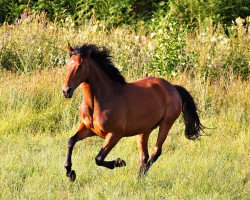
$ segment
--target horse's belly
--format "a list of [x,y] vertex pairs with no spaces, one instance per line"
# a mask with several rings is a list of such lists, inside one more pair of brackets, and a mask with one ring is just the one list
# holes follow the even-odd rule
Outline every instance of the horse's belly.
[[143,103],[134,104],[133,107],[131,105],[130,113],[131,113],[128,117],[126,128],[127,129],[126,134],[130,135],[134,135],[151,131],[152,130],[158,125],[164,115],[165,109],[165,107],[162,101],[156,100],[152,98],[148,103],[142,102]]
[[161,111],[158,111],[158,113],[154,113],[153,111],[151,112],[140,115],[139,116],[137,112],[137,115],[133,116],[133,118],[129,120],[126,126],[126,136],[131,136],[139,134],[144,133],[151,131],[158,126],[160,121],[161,121],[163,114]]
[[153,123],[155,124],[144,125],[146,124],[140,125],[142,124],[138,125],[138,124],[136,125],[132,128],[127,130],[126,132],[126,136],[132,136],[137,135],[142,133],[146,133],[151,131],[156,128],[159,124],[159,120],[158,122]]

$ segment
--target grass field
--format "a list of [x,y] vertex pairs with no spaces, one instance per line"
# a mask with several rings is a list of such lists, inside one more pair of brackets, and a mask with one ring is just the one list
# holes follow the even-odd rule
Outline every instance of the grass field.
[[[74,183],[68,181],[65,175],[64,162],[68,138],[73,135],[80,121],[77,110],[81,100],[81,91],[77,90],[72,100],[65,99],[61,93],[61,87],[64,80],[64,69],[56,68],[52,70],[36,71],[28,75],[2,72],[0,78],[0,195],[0,199],[151,199],[245,199],[249,199],[250,191],[250,161],[249,157],[250,149],[250,104],[249,100],[250,94],[250,83],[233,77],[227,80],[222,78],[216,82],[211,82],[198,76],[192,78],[186,74],[182,74],[177,77],[168,79],[173,83],[183,85],[192,93],[200,110],[201,121],[205,126],[214,128],[205,131],[211,136],[203,136],[200,141],[189,141],[184,136],[184,123],[180,117],[175,123],[164,145],[162,155],[149,172],[145,178],[137,181],[138,155],[135,138],[123,138],[109,155],[107,159],[123,158],[127,163],[127,167],[111,170],[96,166],[94,159],[103,141],[97,137],[90,138],[78,143],[73,151],[73,166],[78,176]],[[150,135],[150,151],[153,147],[157,134],[157,130]],[[134,80],[137,78],[130,75],[129,80]]]

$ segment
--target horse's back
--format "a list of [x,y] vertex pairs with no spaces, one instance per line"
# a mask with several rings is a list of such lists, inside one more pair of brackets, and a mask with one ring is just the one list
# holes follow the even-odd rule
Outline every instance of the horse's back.
[[131,83],[132,84],[148,88],[156,87],[159,86],[159,90],[161,88],[165,90],[165,92],[172,92],[176,90],[174,86],[169,82],[166,80],[162,78],[152,77],[145,77],[147,78],[143,78]]
[[130,84],[140,87],[134,87],[140,90],[139,88],[144,89],[149,89],[147,90],[157,96],[160,95],[160,98],[165,100],[166,102],[164,103],[168,103],[168,101],[172,101],[172,100],[176,101],[180,101],[181,100],[178,92],[174,85],[171,84],[171,83],[164,79],[155,77],[148,77],[136,81]]

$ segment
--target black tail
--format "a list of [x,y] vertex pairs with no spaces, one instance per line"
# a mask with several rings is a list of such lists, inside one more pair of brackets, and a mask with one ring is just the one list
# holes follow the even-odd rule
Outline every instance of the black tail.
[[197,108],[193,98],[189,92],[184,88],[181,86],[175,85],[175,86],[179,93],[181,97],[183,106],[183,111],[182,109],[185,125],[185,136],[189,139],[193,140],[199,138],[197,137],[201,136],[200,131],[202,131],[204,127],[201,123],[197,112]]

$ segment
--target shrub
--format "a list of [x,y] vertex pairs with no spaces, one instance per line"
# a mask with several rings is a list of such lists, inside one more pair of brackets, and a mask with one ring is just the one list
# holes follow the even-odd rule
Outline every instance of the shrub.
[[187,28],[181,26],[173,21],[169,21],[169,17],[168,15],[164,17],[157,17],[152,20],[151,29],[152,30],[151,35],[156,41],[156,46],[154,54],[152,58],[151,71],[161,76],[168,74],[174,75],[180,71],[187,63],[187,57],[185,52],[186,40]]
[[58,64],[64,63],[64,58],[61,49],[56,45],[60,32],[56,24],[50,23],[47,20],[45,15],[43,14],[37,16],[30,16],[24,19],[20,20],[18,24],[10,26],[6,25],[2,27],[3,31],[2,38],[2,45],[0,61],[2,68],[28,72],[35,68],[52,67]]
[[250,36],[248,31],[247,33],[246,27],[242,26],[243,19],[238,18],[235,26],[229,27],[230,34],[229,38],[224,32],[224,28],[219,24],[216,30],[215,30],[211,20],[210,24],[206,24],[190,34],[187,38],[187,43],[186,52],[189,58],[188,64],[188,68],[195,73],[199,72],[205,76],[210,76],[211,78],[218,79],[222,76],[228,77],[234,74],[240,76],[244,79],[249,78],[250,68],[250,46],[249,48]]
[[183,24],[183,23],[188,25],[191,27],[197,27],[201,23],[205,22],[208,19],[212,19],[214,23],[219,23],[229,25],[231,25],[232,20],[234,20],[239,17],[244,18],[250,15],[249,0],[230,0],[226,1],[222,0],[210,0],[206,1],[194,0],[171,0],[168,2],[169,8],[168,14],[172,20],[176,20]]
[[52,22],[47,19],[45,13],[38,15],[30,15],[20,20],[14,25],[5,25],[0,28],[0,67],[9,70],[24,72],[29,72],[36,68],[50,68],[64,65],[65,61],[68,57],[67,48],[67,42],[71,42],[72,45],[80,45],[84,43],[94,43],[99,46],[104,46],[110,49],[115,63],[125,76],[130,77],[143,77],[148,75],[163,76],[170,75],[174,76],[184,70],[207,77],[217,79],[221,76],[225,76],[235,74],[245,79],[249,77],[250,54],[249,39],[250,41],[249,32],[243,23],[250,23],[240,18],[236,20],[234,25],[228,27],[229,33],[229,38],[225,33],[222,25],[218,24],[217,29],[214,28],[212,20],[195,29],[191,30],[175,21],[171,21],[169,16],[162,17],[155,15],[150,26],[137,32],[130,26],[121,28],[117,28],[107,31],[104,24],[99,21],[91,21],[80,27],[76,27],[73,21],[67,18],[64,23]]
[[68,57],[67,48],[67,43],[69,42],[73,45],[81,45],[85,43],[94,43],[99,46],[103,46],[110,48],[116,64],[124,73],[143,74],[144,69],[144,65],[148,62],[153,50],[147,47],[151,45],[151,39],[147,38],[141,34],[136,34],[131,28],[117,28],[110,31],[104,31],[103,24],[99,22],[95,22],[91,21],[80,28],[74,27],[74,22],[67,18],[63,24],[56,22],[58,21],[51,22],[47,19],[45,13],[38,15],[31,15],[26,18],[21,19],[17,25],[8,25],[6,24],[0,28],[0,68],[23,72],[28,72],[36,68],[50,68],[64,65],[65,61]]

